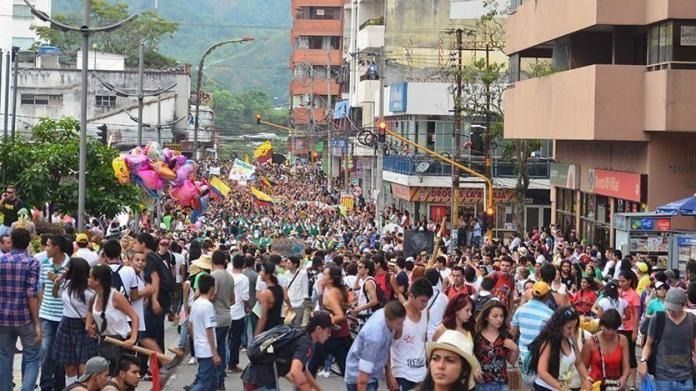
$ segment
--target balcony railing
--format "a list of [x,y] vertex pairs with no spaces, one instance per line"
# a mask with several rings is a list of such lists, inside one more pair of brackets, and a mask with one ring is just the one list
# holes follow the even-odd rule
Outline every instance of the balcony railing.
[[[399,174],[413,176],[417,175],[422,176],[451,176],[451,165],[437,161],[424,155],[407,156],[401,155],[388,155],[384,157],[384,170]],[[496,157],[493,161],[493,176],[500,178],[517,178],[517,168],[515,162],[504,160]],[[530,178],[535,179],[548,179],[550,172],[550,161],[544,160],[534,160],[528,162],[528,170]],[[478,172],[484,173],[485,165],[483,158],[474,156],[470,160],[466,160],[462,163]],[[416,168],[421,162],[429,162],[430,164],[426,170],[422,172],[418,172]],[[462,172],[462,176],[468,176],[468,174]]]
[[365,27],[370,26],[383,26],[384,24],[384,18],[382,17],[376,17],[378,18],[374,18],[366,20],[365,22],[360,25],[359,30],[363,30]]

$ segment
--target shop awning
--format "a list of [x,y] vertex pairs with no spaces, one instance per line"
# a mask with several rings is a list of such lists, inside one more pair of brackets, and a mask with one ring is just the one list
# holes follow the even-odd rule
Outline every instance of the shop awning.
[[673,215],[677,215],[696,216],[696,194],[686,198],[671,202],[667,204],[660,206],[656,209],[656,213],[666,214]]

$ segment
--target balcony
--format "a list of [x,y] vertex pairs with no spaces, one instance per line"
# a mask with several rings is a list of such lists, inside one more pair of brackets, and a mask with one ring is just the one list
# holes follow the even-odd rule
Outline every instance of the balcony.
[[[407,156],[399,155],[388,155],[384,157],[384,170],[387,171],[409,176],[451,176],[451,165],[440,162],[424,155]],[[516,166],[514,162],[496,158],[493,162],[493,176],[499,178],[516,178],[517,174]],[[531,179],[548,179],[550,172],[550,161],[530,161],[528,164],[528,171]],[[472,157],[471,161],[463,163],[478,172],[484,172],[484,163],[482,157]],[[417,172],[416,168],[420,162],[429,162],[430,164],[427,170],[422,173]],[[462,176],[468,176],[468,174],[462,172]]]
[[381,25],[368,25],[363,28],[358,32],[357,39],[357,43],[358,51],[362,52],[369,51],[373,51],[378,49],[384,46],[385,38],[385,28],[383,24]]
[[594,26],[607,25],[646,25],[659,21],[669,19],[696,19],[696,6],[692,0],[525,0],[507,20],[506,53],[515,53]]
[[358,83],[357,94],[357,103],[370,102],[377,102],[378,94],[379,90],[380,82],[379,80],[362,80]]
[[307,36],[329,36],[342,35],[343,31],[342,21],[340,19],[336,20],[332,19],[294,19],[292,34],[296,36],[302,35]]
[[293,64],[304,63],[315,65],[326,65],[328,61],[332,65],[341,65],[343,60],[341,50],[335,49],[294,49],[291,56],[291,60]]
[[696,70],[676,69],[664,69],[644,73],[645,91],[645,119],[644,130],[651,131],[696,132],[696,93],[695,87],[696,83]]
[[[643,141],[648,139],[644,132],[645,102],[646,89],[644,83],[646,67],[638,65],[592,65],[537,78],[517,82],[504,92],[505,116],[505,126],[504,133],[506,138],[521,139],[593,140]],[[690,92],[693,96],[696,92]]]
[[291,82],[290,89],[291,95],[301,95],[313,93],[319,95],[327,95],[327,87],[330,86],[331,95],[337,96],[340,92],[340,85],[336,83],[335,79],[331,79],[328,86],[326,78],[316,78],[313,80],[308,78],[300,80],[295,79]]

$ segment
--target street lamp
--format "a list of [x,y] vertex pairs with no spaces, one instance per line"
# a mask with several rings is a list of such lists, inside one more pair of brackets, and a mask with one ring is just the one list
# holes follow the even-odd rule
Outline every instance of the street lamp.
[[244,36],[244,37],[228,40],[218,42],[210,46],[203,54],[199,62],[197,73],[196,98],[196,106],[194,124],[194,138],[193,155],[197,160],[198,144],[199,114],[201,97],[202,75],[205,58],[214,50],[219,47],[227,44],[240,43],[256,40],[252,37]]
[[82,36],[82,43],[81,47],[82,53],[81,87],[81,107],[80,126],[79,149],[78,200],[78,232],[84,230],[85,214],[86,187],[87,135],[86,137],[87,119],[88,67],[89,34],[97,32],[109,32],[119,28],[137,18],[137,15],[132,15],[121,21],[111,25],[90,28],[89,23],[90,7],[89,0],[83,0],[83,18],[81,26],[77,26],[69,25],[53,19],[49,15],[42,11],[35,8],[33,4],[27,0],[23,1],[30,9],[32,14],[42,21],[51,23],[52,28],[56,28],[63,31],[73,31],[80,32]]

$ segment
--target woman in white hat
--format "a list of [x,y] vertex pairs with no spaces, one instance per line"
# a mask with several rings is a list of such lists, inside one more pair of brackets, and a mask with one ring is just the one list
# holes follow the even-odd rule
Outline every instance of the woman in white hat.
[[428,342],[426,346],[429,371],[420,388],[421,391],[466,391],[474,389],[475,385],[474,373],[481,368],[473,353],[473,341],[460,332],[453,330],[445,330],[436,342]]

